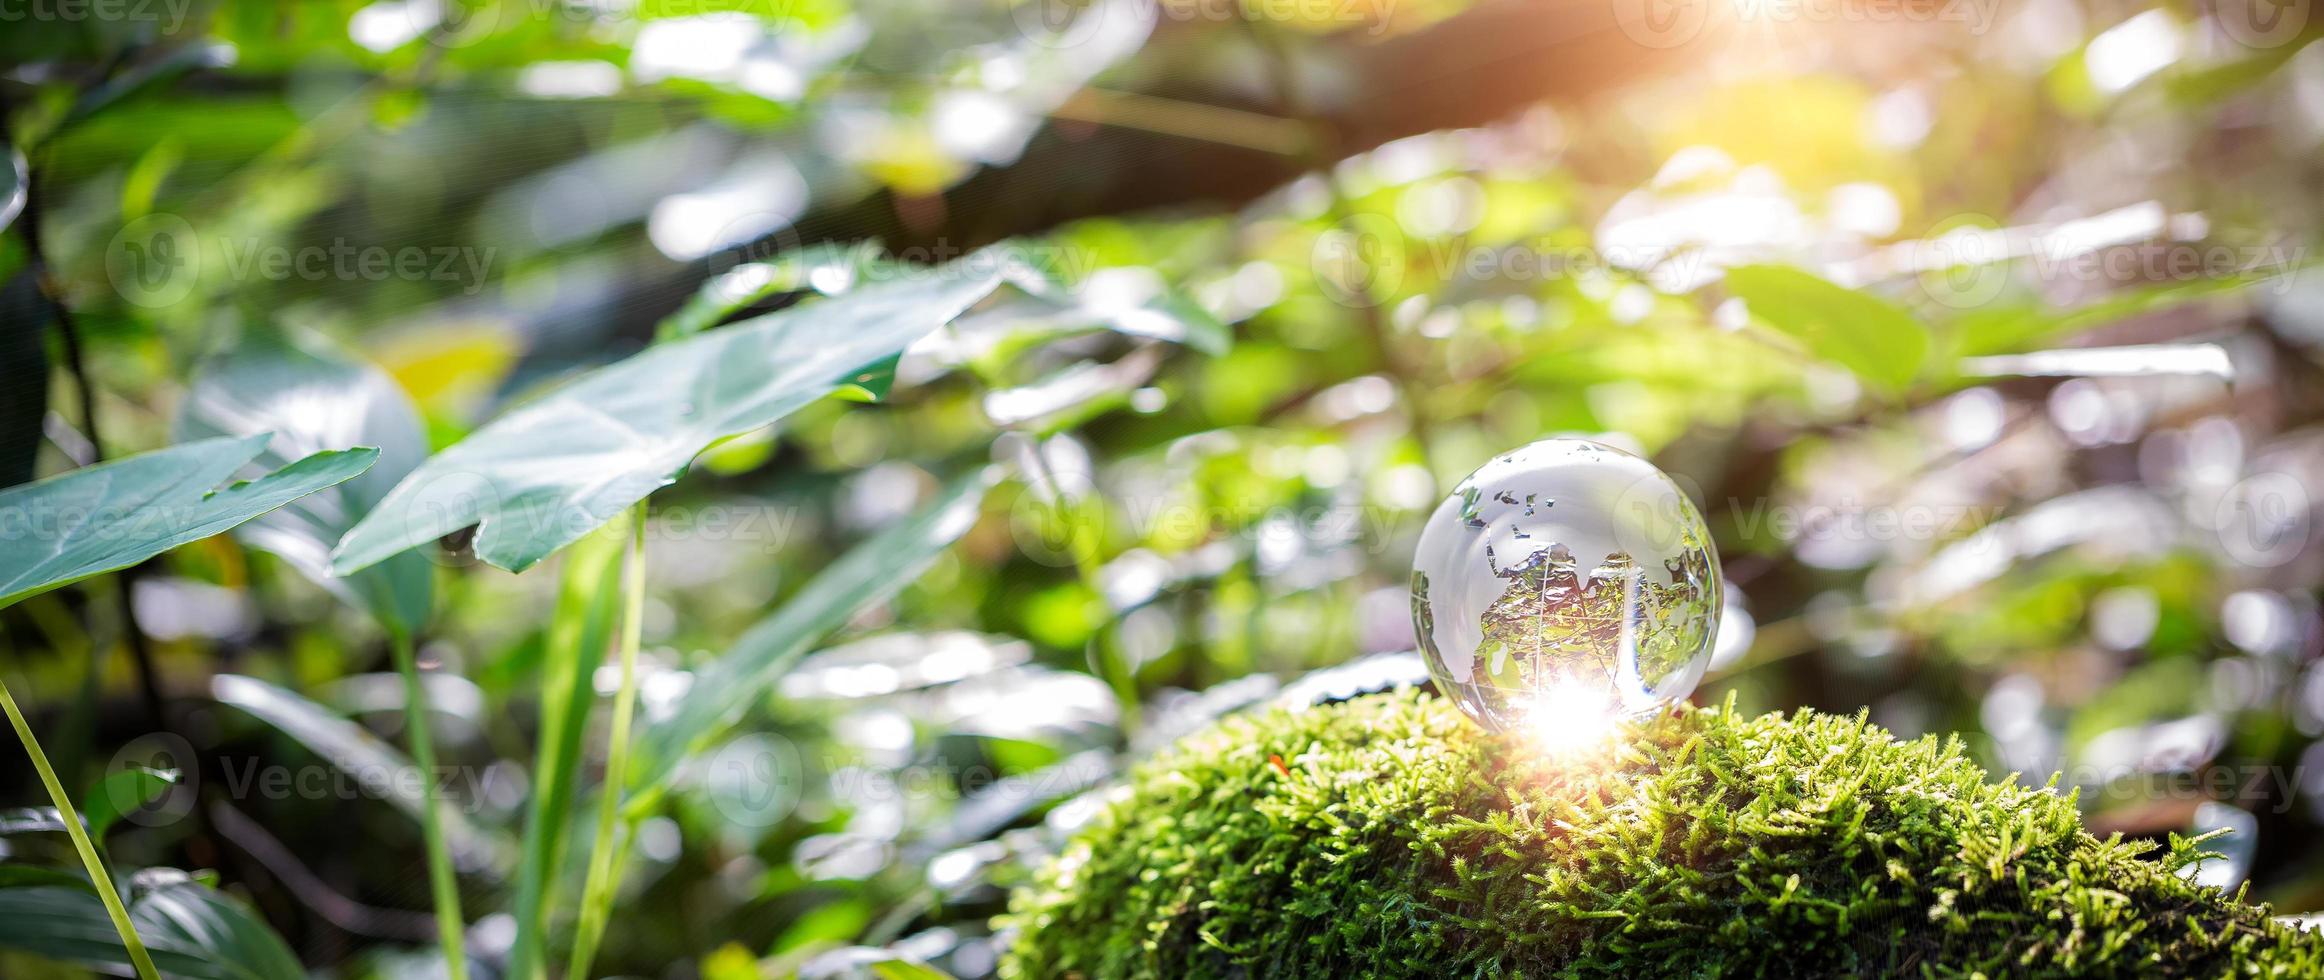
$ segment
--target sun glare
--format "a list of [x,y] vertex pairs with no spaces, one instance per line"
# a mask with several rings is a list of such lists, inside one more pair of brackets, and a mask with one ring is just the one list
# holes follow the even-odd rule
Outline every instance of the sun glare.
[[1560,682],[1538,695],[1528,716],[1528,724],[1537,745],[1554,754],[1573,754],[1593,747],[1605,741],[1620,718],[1606,694],[1587,685],[1571,682]]

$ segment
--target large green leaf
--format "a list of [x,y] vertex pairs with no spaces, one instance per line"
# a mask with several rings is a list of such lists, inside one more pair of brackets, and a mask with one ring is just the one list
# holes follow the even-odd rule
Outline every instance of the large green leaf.
[[[419,821],[431,801],[407,775],[414,767],[406,756],[361,726],[293,692],[252,677],[222,673],[212,678],[212,695],[218,702],[235,707],[260,719],[356,779],[363,788]],[[471,865],[492,866],[501,862],[503,845],[480,831],[457,810],[440,800],[434,802],[452,851]],[[420,779],[433,779],[441,775],[421,773]]]
[[1929,332],[1905,308],[1880,297],[1839,286],[1799,269],[1783,266],[1745,266],[1727,270],[1727,291],[1743,300],[1756,318],[1799,340],[1813,355],[1842,365],[1875,388],[1891,394],[1902,392],[1916,378],[1929,351]]
[[1021,278],[1011,262],[982,253],[950,265],[862,287],[819,301],[657,346],[597,371],[488,424],[413,471],[341,541],[333,559],[336,572],[347,574],[471,524],[479,526],[473,543],[479,559],[506,570],[522,571],[676,478],[699,452],[726,438],[767,425],[839,388],[962,313],[1006,279]]
[[[181,874],[146,871],[134,891],[129,912],[156,966],[169,976],[186,980],[305,980],[307,974],[282,940],[241,903]],[[0,946],[123,973],[130,969],[130,961],[99,898],[85,887],[39,886],[0,888]]]
[[811,289],[831,295],[856,285],[862,277],[888,275],[907,268],[883,258],[874,245],[863,243],[845,245],[825,243],[788,251],[762,261],[740,265],[706,281],[686,303],[657,326],[657,337],[675,339],[707,331],[748,307],[784,294]]
[[1193,299],[1164,285],[1157,274],[1140,275],[1138,269],[1110,269],[1079,287],[1054,286],[1039,293],[1030,292],[984,309],[958,326],[964,335],[990,327],[993,334],[1005,337],[1000,350],[1094,330],[1107,330],[1127,336],[1173,343],[1212,356],[1224,355],[1233,345],[1232,329]]
[[[953,481],[934,501],[908,518],[863,541],[830,564],[776,611],[747,630],[728,651],[702,669],[670,716],[647,731],[633,763],[631,786],[642,791],[656,788],[669,778],[681,759],[732,724],[814,645],[847,622],[857,611],[895,595],[975,523],[984,493],[999,479],[998,467],[985,467]],[[640,797],[639,806],[650,805],[650,794]]]
[[127,457],[0,492],[0,606],[86,577],[126,567],[180,545],[225,531],[309,494],[342,483],[367,469],[379,453],[370,447],[315,453],[258,479],[216,489],[263,450],[270,436],[262,433],[248,437],[211,439]]
[[425,625],[432,601],[432,566],[425,554],[409,550],[345,578],[331,575],[329,552],[339,539],[428,454],[421,420],[401,387],[386,373],[314,341],[256,333],[202,367],[180,407],[177,428],[179,440],[273,432],[273,439],[256,463],[269,466],[317,451],[351,445],[376,446],[380,460],[367,472],[328,491],[317,493],[238,528],[235,535],[249,545],[278,555],[302,573],[370,612],[384,625],[411,634]]
[[[1213,355],[1223,354],[1232,344],[1232,329],[1186,295],[1169,288],[1156,273],[1142,267],[1119,267],[1100,270],[1078,286],[1065,283],[1030,266],[1014,281],[1022,295],[993,305],[958,324],[964,333],[988,330],[1029,343],[1088,330],[1112,330],[1125,335],[1167,341]],[[668,339],[702,332],[752,305],[784,294],[809,290],[832,294],[911,271],[908,266],[882,256],[873,245],[823,245],[789,251],[764,261],[742,265],[706,282],[686,304],[659,325],[658,336]],[[884,398],[884,387],[868,393]]]

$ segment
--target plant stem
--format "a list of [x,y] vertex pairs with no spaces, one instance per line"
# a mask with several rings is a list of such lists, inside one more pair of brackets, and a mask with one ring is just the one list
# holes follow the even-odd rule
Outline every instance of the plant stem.
[[468,971],[464,943],[465,924],[453,865],[443,832],[436,789],[437,764],[428,717],[428,704],[414,654],[414,644],[408,628],[398,624],[390,628],[392,653],[405,690],[405,717],[413,759],[422,776],[422,827],[440,942],[450,980],[466,980]]
[[[626,779],[636,692],[636,663],[642,638],[646,504],[642,499],[632,511],[633,538],[624,571],[623,629],[619,651],[619,684],[614,705],[606,767],[602,781],[594,841],[566,976],[567,980],[585,980],[609,914],[619,880],[616,870],[616,820]],[[626,848],[628,836],[620,839]]]
[[540,980],[544,975],[548,899],[561,872],[587,713],[594,702],[593,671],[613,634],[616,602],[611,601],[625,545],[619,528],[608,524],[585,537],[565,552],[557,602],[540,671],[542,700],[533,777],[535,787],[529,809],[515,893],[508,910],[518,926],[503,976],[509,980]]
[[0,681],[0,704],[33,763],[44,786],[58,810],[70,838],[141,980],[159,980],[159,974],[133,925],[128,912],[78,814],[50,765],[36,738],[3,681]]

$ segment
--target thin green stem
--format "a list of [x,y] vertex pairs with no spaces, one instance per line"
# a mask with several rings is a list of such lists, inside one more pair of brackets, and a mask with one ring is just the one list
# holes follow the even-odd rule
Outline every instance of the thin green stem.
[[618,885],[616,827],[628,764],[636,691],[636,663],[642,638],[646,504],[641,500],[632,511],[633,538],[624,571],[623,629],[619,651],[619,684],[614,704],[606,767],[602,783],[593,845],[566,980],[585,980],[608,918]]
[[391,644],[397,670],[402,677],[405,694],[405,714],[412,755],[422,777],[422,827],[441,946],[450,980],[466,980],[468,971],[464,943],[465,924],[455,872],[443,831],[436,790],[437,763],[429,724],[428,705],[408,629],[398,626],[391,628]]
[[59,813],[72,842],[141,980],[159,980],[159,974],[133,925],[128,912],[78,814],[55,774],[28,723],[4,683],[0,680],[0,703]]
[[617,610],[615,578],[626,546],[622,529],[609,523],[575,544],[564,556],[556,610],[551,623],[541,673],[542,704],[531,800],[514,898],[509,908],[517,927],[504,976],[513,980],[543,980],[548,906],[562,867],[582,748],[584,722],[594,699],[592,676],[614,632]]

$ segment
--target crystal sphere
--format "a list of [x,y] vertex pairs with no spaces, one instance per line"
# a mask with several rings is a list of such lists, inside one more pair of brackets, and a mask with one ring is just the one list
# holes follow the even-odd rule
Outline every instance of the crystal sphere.
[[1700,511],[1670,477],[1639,456],[1587,440],[1553,437],[1498,456],[1465,479],[1428,519],[1415,552],[1411,608],[1423,658],[1440,690],[1472,718],[1495,732],[1528,727],[1549,736],[1605,730],[1614,719],[1645,714],[1689,695],[1699,681],[1712,654],[1722,602],[1719,561]]

